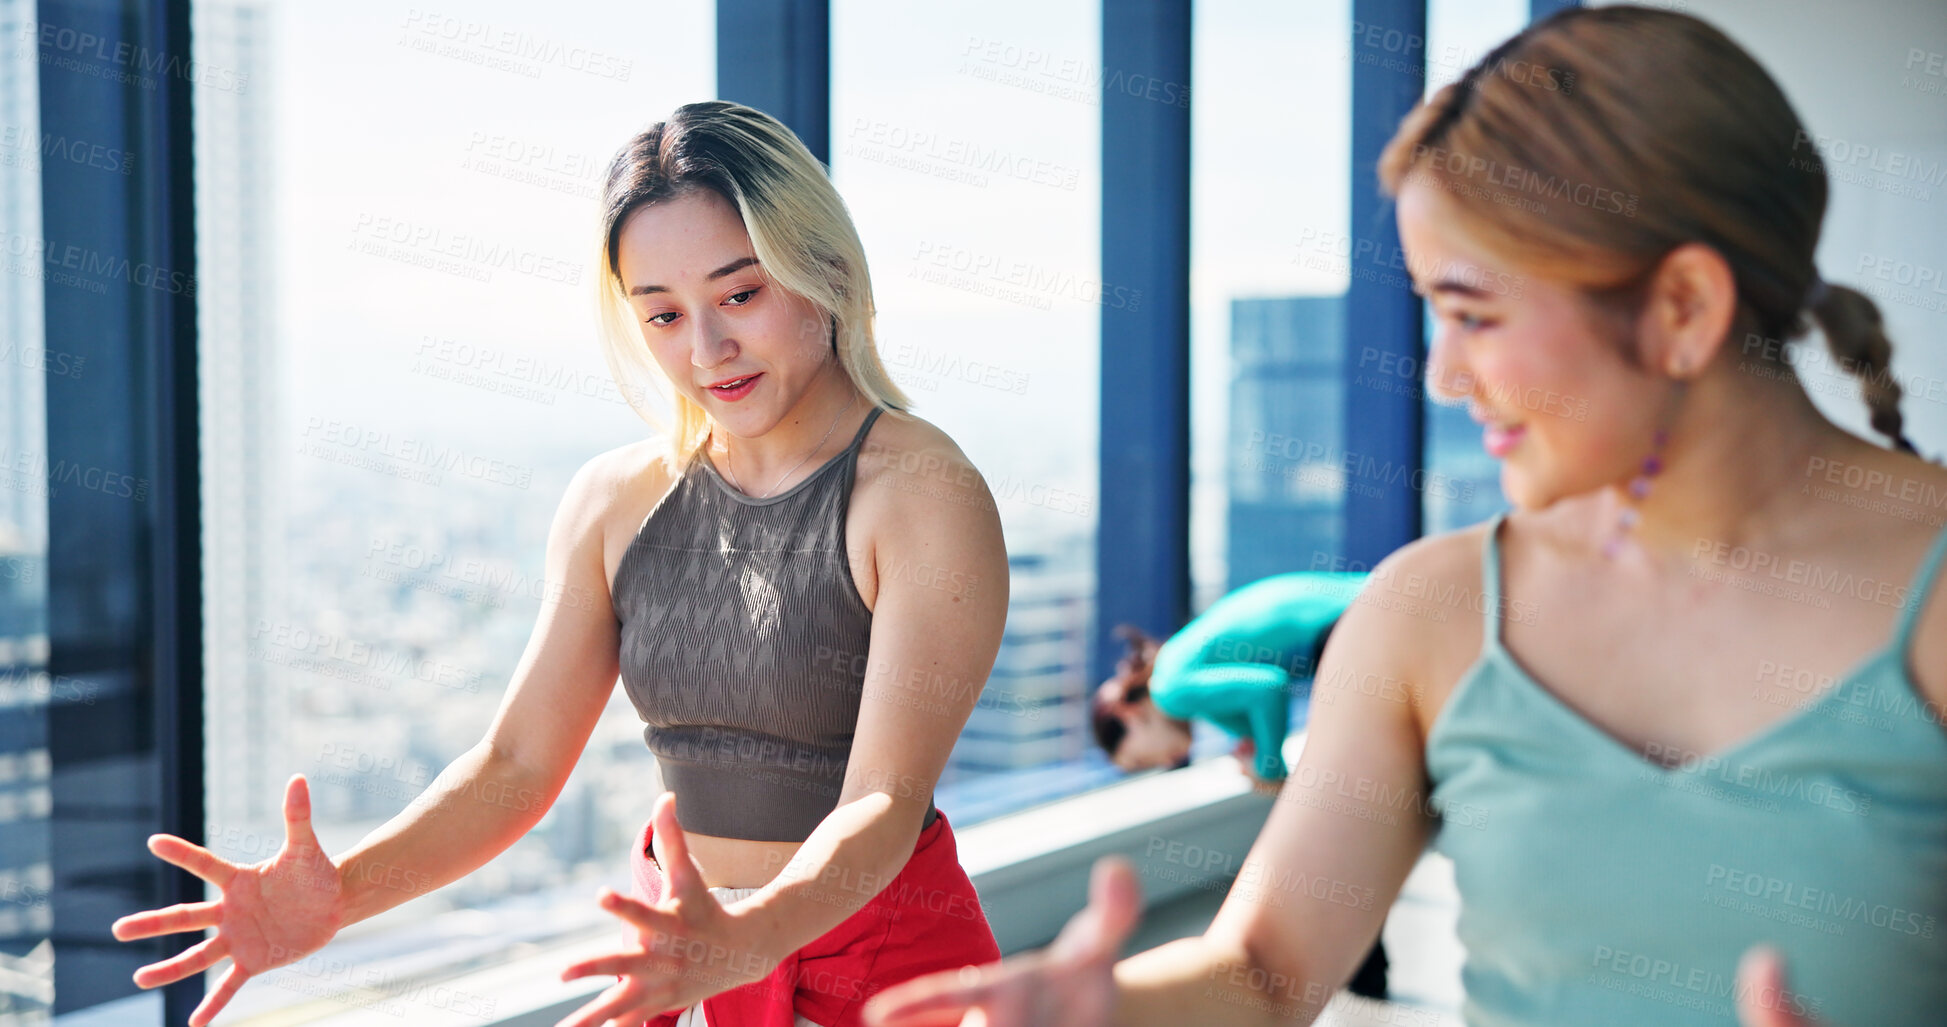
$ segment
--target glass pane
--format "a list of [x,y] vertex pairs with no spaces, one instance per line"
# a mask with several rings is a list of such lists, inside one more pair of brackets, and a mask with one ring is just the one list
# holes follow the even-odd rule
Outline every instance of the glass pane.
[[[1429,481],[1439,483],[1422,491],[1423,527],[1428,535],[1471,525],[1509,507],[1499,485],[1499,464],[1483,449],[1480,427],[1469,418],[1465,402],[1444,399],[1425,387],[1423,366],[1415,379],[1425,398],[1425,456]],[[1428,11],[1427,93],[1454,81],[1486,53],[1528,24],[1528,0],[1430,0]],[[1432,338],[1431,307],[1427,306],[1427,341]]]
[[1344,490],[1344,298],[1352,268],[1348,230],[1351,12],[1349,2],[1295,4],[1217,0],[1195,4],[1192,251],[1193,445],[1192,554],[1195,609],[1201,610],[1224,593],[1272,573],[1328,568],[1340,550]]
[[[570,476],[590,456],[649,434],[617,392],[599,352],[590,287],[600,173],[625,139],[680,104],[714,95],[714,3],[702,0],[598,8],[501,2],[438,10],[378,0],[322,5],[198,0],[193,9],[197,61],[235,70],[242,88],[201,94],[196,114],[204,471],[209,839],[216,852],[242,861],[268,858],[282,842],[281,797],[291,773],[308,776],[320,840],[335,855],[405,807],[442,768],[482,738],[541,610],[545,533]],[[647,816],[655,790],[636,714],[619,688],[562,795],[537,829],[464,880],[351,927],[316,958],[250,983],[224,1014],[239,1023],[298,1022],[368,1006],[467,967],[502,963],[515,945],[614,929],[590,900],[598,881],[625,887],[627,840]],[[493,997],[426,992],[407,1017],[463,1015]]]
[[[1192,608],[1198,612],[1229,591],[1273,574],[1312,569],[1332,570],[1342,547],[1345,480],[1345,295],[1353,268],[1349,223],[1350,3],[1277,4],[1244,0],[1195,4],[1192,105]],[[1192,759],[1228,752],[1236,741],[1202,720],[1193,722]],[[1293,703],[1293,727],[1303,724],[1308,706]]]
[[945,430],[980,469],[999,504],[1010,553],[1010,602],[1006,632],[996,667],[949,763],[936,801],[961,825],[1103,780],[1108,764],[1095,753],[1086,728],[1086,640],[1092,614],[1100,304],[1116,294],[1099,277],[1100,28],[1094,0],[1008,0],[977,5],[907,4],[891,19],[884,4],[839,0],[832,5],[832,168],[873,263],[881,355],[922,416]]
[[35,5],[27,0],[0,0],[0,91],[0,289],[0,1025],[45,1023],[53,1008],[51,803],[47,719],[50,702],[86,702],[88,683],[52,680],[48,673],[47,521],[45,467],[45,375],[83,373],[73,355],[46,349],[43,326],[43,270],[32,241],[42,238],[40,175],[45,156],[38,114],[39,97],[34,48],[18,42],[35,38]]

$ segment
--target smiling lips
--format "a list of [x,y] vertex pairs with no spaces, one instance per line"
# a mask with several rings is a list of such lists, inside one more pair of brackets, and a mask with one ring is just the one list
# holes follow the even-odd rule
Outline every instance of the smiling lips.
[[1489,455],[1497,459],[1504,458],[1510,454],[1525,434],[1525,425],[1518,423],[1496,422],[1479,410],[1470,410],[1470,418],[1483,425],[1483,445]]
[[1525,434],[1525,426],[1521,425],[1504,426],[1500,425],[1486,425],[1483,435],[1483,443],[1490,456],[1499,459],[1509,455]]
[[707,391],[720,398],[730,401],[738,400],[749,394],[755,384],[761,377],[761,373],[725,379],[706,387]]

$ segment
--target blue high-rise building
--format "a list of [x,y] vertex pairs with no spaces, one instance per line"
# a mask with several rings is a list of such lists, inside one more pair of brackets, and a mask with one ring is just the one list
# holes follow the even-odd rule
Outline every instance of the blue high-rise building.
[[1234,299],[1231,304],[1231,365],[1229,439],[1227,450],[1227,591],[1278,572],[1330,568],[1319,564],[1338,556],[1343,538],[1342,514],[1347,483],[1344,469],[1345,353],[1345,307],[1343,295]]

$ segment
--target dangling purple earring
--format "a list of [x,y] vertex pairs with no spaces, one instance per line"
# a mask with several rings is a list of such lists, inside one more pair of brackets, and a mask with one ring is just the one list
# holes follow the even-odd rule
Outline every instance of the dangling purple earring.
[[[1661,455],[1668,438],[1667,430],[1659,429],[1654,433],[1652,453],[1644,459],[1638,474],[1632,478],[1628,486],[1629,497],[1638,504],[1649,496],[1653,478],[1663,469]],[[1605,558],[1614,559],[1619,553],[1629,530],[1635,526],[1639,519],[1639,514],[1635,506],[1625,506],[1619,515],[1616,529],[1610,538],[1604,543],[1602,551]]]

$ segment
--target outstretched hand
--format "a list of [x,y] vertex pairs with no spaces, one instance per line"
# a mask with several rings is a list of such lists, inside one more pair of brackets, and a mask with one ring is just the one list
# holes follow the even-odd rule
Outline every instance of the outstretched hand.
[[664,840],[663,895],[653,904],[606,889],[597,897],[601,907],[637,929],[639,945],[623,951],[583,960],[567,967],[561,975],[563,981],[594,975],[617,975],[617,982],[560,1023],[557,1027],[601,1027],[611,1021],[637,1023],[669,1011],[688,1007],[708,997],[764,978],[777,964],[780,955],[759,951],[751,927],[723,906],[710,891],[690,854],[676,817],[674,795],[666,793],[659,798],[652,817],[654,834]]
[[941,1025],[986,1025],[990,1027],[1097,1027],[1108,1024],[1115,1000],[1113,967],[1140,914],[1140,882],[1127,861],[1112,856],[1098,861],[1092,869],[1089,904],[1072,918],[1048,949],[995,964],[936,973],[902,983],[871,999],[864,1017],[874,1027],[937,1027]]
[[174,957],[142,967],[134,974],[134,982],[147,990],[205,971],[227,956],[233,964],[190,1016],[190,1027],[207,1026],[249,978],[297,960],[324,947],[342,925],[341,884],[337,868],[323,851],[312,827],[308,787],[301,773],[289,779],[284,801],[286,839],[275,857],[243,866],[218,857],[204,847],[167,833],[149,837],[149,850],[158,857],[192,873],[223,891],[217,900],[181,904],[125,916],[112,924],[113,937],[126,942],[171,933],[215,928],[215,934]]

